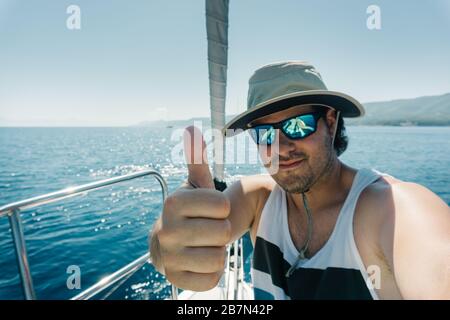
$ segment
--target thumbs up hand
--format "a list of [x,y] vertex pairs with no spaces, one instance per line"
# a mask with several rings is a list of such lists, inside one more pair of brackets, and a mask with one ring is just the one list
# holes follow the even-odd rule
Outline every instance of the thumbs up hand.
[[160,252],[151,252],[152,257],[159,255],[161,265],[168,280],[175,285],[183,289],[198,291],[208,290],[216,286],[224,271],[226,256],[226,246],[231,240],[231,225],[228,219],[230,212],[230,203],[227,197],[221,192],[215,190],[213,180],[208,166],[206,154],[206,145],[200,130],[193,126],[186,128],[184,135],[184,145],[188,171],[188,178],[189,184],[181,187],[167,198],[164,204],[162,216],[153,232],[152,239],[157,238],[158,246],[151,246],[152,250],[156,250]]
[[192,187],[214,189],[214,183],[209,168],[207,158],[206,145],[202,134],[199,129],[193,126],[189,126],[184,133],[184,148],[186,161],[188,169],[188,182]]

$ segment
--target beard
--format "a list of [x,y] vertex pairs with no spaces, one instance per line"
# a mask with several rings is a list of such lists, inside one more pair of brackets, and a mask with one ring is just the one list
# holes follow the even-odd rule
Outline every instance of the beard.
[[288,170],[278,171],[271,175],[274,180],[287,192],[297,194],[307,192],[317,181],[326,176],[331,172],[333,166],[334,158],[331,142],[331,137],[326,135],[316,154],[309,156],[302,152],[294,152],[287,157],[278,156],[280,161],[292,161],[304,159],[302,163],[299,167]]

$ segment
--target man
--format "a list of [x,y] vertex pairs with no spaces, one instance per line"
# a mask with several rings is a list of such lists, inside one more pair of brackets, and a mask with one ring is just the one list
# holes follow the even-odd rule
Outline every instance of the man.
[[[162,215],[155,225],[151,236],[150,251],[156,268],[178,287],[198,291],[208,290],[215,286],[223,273],[226,253],[225,246],[249,231],[254,247],[252,275],[256,299],[450,299],[450,210],[446,203],[428,189],[415,183],[405,182],[374,170],[352,168],[340,161],[338,157],[345,149],[347,144],[342,117],[356,117],[364,114],[362,105],[347,95],[327,90],[319,74],[311,65],[295,61],[267,65],[257,70],[249,81],[248,110],[225,125],[224,136],[231,136],[241,129],[248,130],[257,144],[262,159],[271,174],[246,177],[228,187],[223,193],[215,190],[204,152],[205,146],[203,140],[199,151],[193,148],[196,128],[188,128],[185,136],[188,158],[189,181],[166,199]],[[200,155],[201,164],[192,160]]]

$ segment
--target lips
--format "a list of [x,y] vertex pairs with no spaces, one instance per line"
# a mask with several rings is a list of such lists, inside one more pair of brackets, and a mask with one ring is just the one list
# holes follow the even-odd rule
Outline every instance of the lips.
[[305,159],[301,159],[301,160],[292,161],[288,162],[279,163],[279,168],[282,169],[289,169],[294,168],[301,164],[304,160]]

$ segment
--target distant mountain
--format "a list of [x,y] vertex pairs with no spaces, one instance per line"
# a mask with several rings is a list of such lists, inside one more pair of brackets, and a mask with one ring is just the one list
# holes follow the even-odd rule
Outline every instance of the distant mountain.
[[[366,113],[364,117],[354,119],[350,118],[345,119],[346,125],[382,125],[405,126],[450,126],[450,93],[437,96],[428,96],[411,99],[406,99],[378,102],[364,103]],[[148,121],[142,122],[136,125],[137,126],[165,127],[174,128],[182,128],[200,121],[204,127],[210,125],[210,119],[206,117],[198,117],[185,120],[163,121]],[[228,121],[235,117],[235,115],[229,115],[225,118]]]
[[450,126],[450,93],[437,96],[428,96],[411,99],[406,99],[380,102],[364,103],[366,113],[364,117],[354,119],[348,118],[345,122],[350,125],[406,125],[429,126]]

